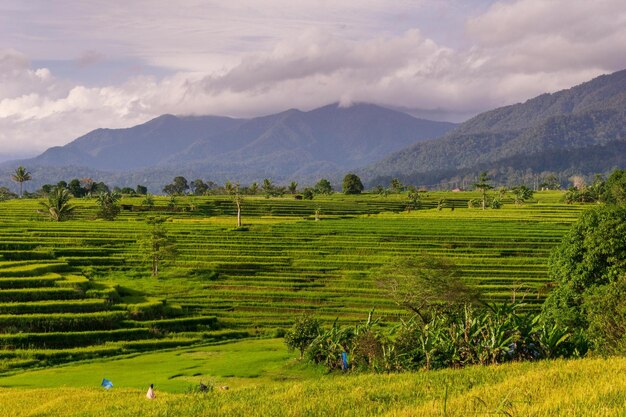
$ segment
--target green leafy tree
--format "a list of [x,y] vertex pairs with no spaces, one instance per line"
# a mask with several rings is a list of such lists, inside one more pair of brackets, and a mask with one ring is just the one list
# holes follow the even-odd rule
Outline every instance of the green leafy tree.
[[304,189],[302,193],[303,197],[303,199],[308,200],[313,200],[315,194],[313,189],[308,187]]
[[230,196],[233,202],[236,206],[237,212],[237,226],[238,228],[242,226],[241,215],[244,198],[240,190],[240,184],[238,183],[233,184],[227,181],[225,188]]
[[19,197],[18,196],[18,195],[12,192],[6,187],[0,187],[0,201],[3,201],[15,198]]
[[157,277],[159,273],[159,265],[163,260],[176,257],[177,252],[175,239],[168,234],[164,224],[166,219],[158,217],[151,217],[146,220],[149,227],[148,232],[144,239],[140,240],[140,248],[146,259],[150,262],[151,274],[153,277]]
[[197,196],[207,195],[209,189],[208,185],[201,179],[197,179],[193,181],[192,180],[191,187],[192,193]]
[[23,198],[23,183],[32,180],[31,173],[24,168],[24,167],[20,165],[15,170],[11,177],[11,179],[19,184],[19,198]]
[[343,179],[342,188],[344,194],[359,194],[363,191],[364,187],[360,179],[357,175],[352,173],[348,173]]
[[604,190],[601,197],[602,201],[612,204],[626,205],[626,170],[614,170],[604,184]]
[[285,335],[285,342],[290,350],[298,350],[300,354],[300,359],[302,359],[307,348],[320,333],[321,327],[319,320],[312,316],[308,315],[304,315],[297,318],[293,326]]
[[547,174],[543,179],[543,180],[540,185],[539,185],[541,189],[554,190],[559,190],[561,186],[560,182],[558,178],[555,174]]
[[583,309],[586,313],[589,327],[587,333],[592,343],[595,350],[603,354],[617,355],[626,353],[626,273],[610,284],[593,287],[586,292],[583,304]]
[[176,176],[171,183],[167,185],[163,188],[163,192],[169,195],[184,195],[190,187],[186,178],[182,176]]
[[64,188],[55,188],[48,196],[46,201],[39,202],[43,209],[38,210],[39,213],[49,218],[50,220],[59,222],[67,220],[72,217],[72,216],[76,208],[69,203],[72,198],[71,192]]
[[250,195],[255,195],[257,194],[259,189],[259,184],[256,182],[252,182],[248,188],[248,190]]
[[98,207],[97,217],[110,221],[115,219],[120,212],[120,208],[119,203],[121,198],[121,194],[117,192],[107,192],[98,194],[96,198],[96,203]]
[[532,199],[534,192],[529,188],[525,185],[518,185],[520,186],[512,187],[511,191],[514,197],[514,202],[517,206],[521,206],[527,200]]
[[626,207],[616,206],[601,206],[585,211],[577,222],[564,237],[560,244],[554,249],[549,260],[549,273],[556,286],[544,302],[544,312],[552,321],[571,327],[587,327],[587,322],[584,312],[581,308],[585,293],[592,288],[614,282],[623,275],[626,268]]
[[404,186],[401,181],[397,178],[394,178],[391,180],[390,187],[393,193],[399,193],[403,191],[404,190]]
[[270,179],[266,178],[265,178],[261,187],[264,193],[266,198],[268,198],[274,195],[274,185]]
[[473,184],[474,188],[481,192],[482,208],[484,211],[486,207],[487,195],[488,191],[494,188],[490,183],[491,179],[488,177],[487,172],[481,172],[477,182]]
[[328,195],[332,194],[333,190],[331,183],[326,179],[322,178],[316,184],[314,188],[316,194]]
[[469,286],[462,280],[460,271],[456,265],[447,259],[425,256],[410,258],[401,258],[381,268],[376,274],[376,282],[398,306],[405,308],[419,316],[423,323],[431,321],[437,311],[462,304],[475,302],[478,298],[477,290]]
[[420,208],[421,208],[420,194],[418,189],[413,189],[408,192],[407,197],[408,201],[407,206],[407,211],[409,212],[414,209],[416,210]]
[[147,187],[142,185],[137,185],[136,188],[136,194],[141,195],[147,195],[148,191]]
[[147,193],[141,203],[141,205],[146,207],[150,208],[154,207],[155,203],[154,200],[154,196],[151,194]]
[[69,191],[73,196],[78,198],[83,197],[87,194],[87,191],[83,188],[79,179],[72,179],[69,183],[67,187]]
[[292,194],[292,195],[297,193],[298,182],[293,181],[289,184],[288,189],[289,193]]

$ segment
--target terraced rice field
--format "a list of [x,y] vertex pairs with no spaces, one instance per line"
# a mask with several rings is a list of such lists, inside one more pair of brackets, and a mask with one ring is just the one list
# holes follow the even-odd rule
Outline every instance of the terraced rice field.
[[[177,239],[178,258],[165,263],[161,277],[152,279],[138,241],[148,233],[145,218],[156,213],[140,207],[140,199],[126,199],[124,212],[113,222],[95,220],[95,204],[89,200],[76,200],[78,218],[60,224],[46,221],[36,214],[37,201],[0,202],[0,347],[0,370],[83,358],[175,346],[272,332],[277,327],[288,327],[298,312],[309,311],[329,322],[338,318],[344,323],[362,320],[372,308],[391,321],[405,314],[375,286],[374,271],[394,258],[425,254],[448,257],[459,266],[464,276],[482,290],[486,299],[496,302],[523,297],[532,309],[544,300],[548,254],[580,212],[581,208],[559,204],[555,193],[539,194],[539,201],[520,208],[508,203],[502,210],[467,210],[467,199],[476,197],[471,194],[431,193],[421,211],[403,212],[406,203],[400,197],[358,196],[313,200],[247,198],[244,207],[244,230],[234,230],[234,206],[228,199],[215,197],[179,198],[177,210],[165,209],[165,199],[157,199],[157,214],[168,216],[167,231]],[[434,207],[441,196],[448,198],[448,207],[438,212]],[[321,209],[322,221],[313,221],[314,210]]]

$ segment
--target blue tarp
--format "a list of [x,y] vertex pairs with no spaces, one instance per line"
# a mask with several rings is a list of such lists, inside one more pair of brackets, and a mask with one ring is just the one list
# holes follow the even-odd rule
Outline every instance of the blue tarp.
[[101,386],[106,389],[109,389],[113,387],[113,383],[109,380],[105,378],[104,377],[101,383]]

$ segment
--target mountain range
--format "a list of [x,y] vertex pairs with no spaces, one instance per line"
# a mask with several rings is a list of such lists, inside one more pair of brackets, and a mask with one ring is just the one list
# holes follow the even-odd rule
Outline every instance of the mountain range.
[[474,178],[479,171],[489,171],[491,176],[502,182],[514,182],[529,172],[537,174],[548,171],[558,174],[563,178],[576,174],[603,173],[615,167],[626,167],[626,69],[609,75],[604,75],[572,88],[551,94],[544,94],[522,103],[503,107],[477,115],[442,137],[435,140],[417,143],[359,171],[366,178],[372,183],[384,183],[394,176],[408,183],[428,184],[459,182],[463,178]]
[[438,137],[456,127],[453,123],[426,120],[371,104],[357,104],[347,107],[332,104],[306,112],[293,109],[268,116],[246,119],[211,116],[183,117],[164,115],[137,126],[125,129],[97,129],[61,147],[50,148],[37,157],[27,160],[6,162],[0,166],[8,169],[22,163],[33,173],[33,178],[60,179],[89,177],[122,186],[146,184],[156,193],[176,175],[183,175],[190,179],[200,178],[221,182],[230,179],[244,183],[270,178],[277,182],[295,180],[306,181],[366,165],[416,142]]
[[200,178],[220,183],[228,179],[245,183],[270,178],[278,184],[294,180],[310,185],[322,177],[330,178],[337,184],[347,171],[356,171],[368,185],[385,184],[394,176],[411,185],[436,184],[448,186],[472,179],[481,171],[486,171],[499,182],[517,183],[531,175],[552,172],[564,178],[576,174],[588,175],[626,167],[626,69],[552,94],[544,94],[524,102],[482,113],[459,125],[416,118],[403,112],[365,103],[354,104],[348,107],[332,104],[306,112],[294,109],[262,117],[243,119],[215,116],[183,116],[163,115],[140,125],[125,129],[96,129],[62,147],[51,148],[35,158],[0,164],[0,185],[8,185],[9,174],[18,165],[23,165],[34,174],[31,187],[63,180],[88,177],[114,185],[124,186],[147,185],[155,194],[176,175],[183,175],[190,180]]

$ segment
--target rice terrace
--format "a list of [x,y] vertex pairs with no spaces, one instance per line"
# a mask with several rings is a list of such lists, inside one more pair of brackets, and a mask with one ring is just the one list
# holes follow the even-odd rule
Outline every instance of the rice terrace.
[[367,0],[97,1],[1,0],[0,5],[0,417],[336,417],[481,417],[626,417],[626,10],[623,0]]
[[[405,194],[332,195],[309,201],[286,197],[246,197],[242,227],[237,228],[235,206],[227,197],[178,197],[173,206],[168,197],[154,198],[154,205],[147,211],[140,197],[125,197],[120,201],[125,209],[112,221],[98,219],[94,199],[74,199],[76,209],[72,220],[51,223],[38,214],[38,199],[15,199],[1,202],[0,303],[3,414],[10,415],[258,415],[380,415],[453,415],[500,413],[515,415],[567,415],[578,409],[604,416],[623,412],[625,360],[593,358],[572,361],[554,360],[544,363],[520,363],[460,370],[368,373],[355,367],[348,374],[301,362],[280,338],[303,312],[316,316],[324,326],[359,326],[373,309],[383,333],[410,315],[377,285],[373,273],[399,257],[433,256],[451,259],[469,284],[479,289],[484,302],[498,304],[516,301],[524,312],[537,313],[547,294],[549,254],[586,207],[561,203],[562,191],[541,191],[522,206],[506,198],[502,209],[481,210],[467,206],[479,193],[428,192],[422,197],[420,209],[406,211]],[[153,278],[140,241],[151,232],[147,219],[155,213],[168,216],[164,226],[177,245],[176,255],[163,261],[159,275]],[[158,387],[158,406],[141,402],[146,380]],[[550,401],[552,391],[569,392],[563,403]],[[106,391],[99,387],[102,378],[113,380],[114,388]],[[212,392],[197,392],[200,383],[213,387]],[[600,395],[589,398],[587,389],[602,390]],[[37,406],[27,407],[28,397],[38,398]],[[78,398],[78,404],[66,409],[64,402]]]

